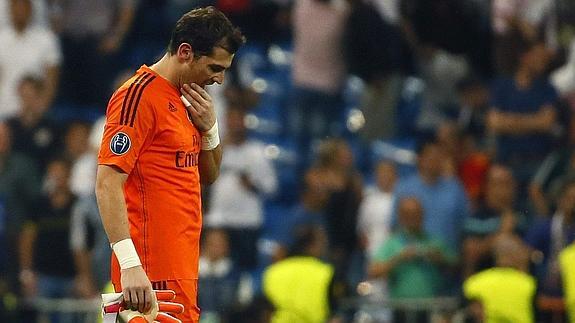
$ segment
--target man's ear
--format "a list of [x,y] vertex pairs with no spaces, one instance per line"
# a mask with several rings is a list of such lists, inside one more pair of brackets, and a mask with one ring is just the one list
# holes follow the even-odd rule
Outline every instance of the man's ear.
[[189,43],[181,43],[177,50],[177,54],[179,62],[187,62],[194,59],[194,54],[193,49]]

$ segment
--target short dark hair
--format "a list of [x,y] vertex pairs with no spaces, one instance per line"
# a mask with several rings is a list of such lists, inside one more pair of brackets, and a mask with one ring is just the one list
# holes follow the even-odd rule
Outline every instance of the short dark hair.
[[175,54],[182,43],[190,43],[196,56],[207,56],[212,54],[214,47],[220,47],[232,54],[236,52],[245,42],[245,38],[242,34],[239,28],[235,27],[224,14],[213,6],[210,6],[191,10],[182,16],[178,21],[172,33],[168,47],[168,51],[171,55]]
[[315,224],[309,223],[301,224],[295,227],[292,232],[293,236],[293,240],[291,246],[289,247],[288,254],[290,256],[297,256],[308,255],[308,250],[319,238],[321,227]]
[[20,79],[19,86],[21,86],[25,84],[29,84],[33,86],[35,90],[40,92],[44,90],[46,85],[44,79],[33,75],[27,75]]
[[477,87],[481,87],[485,86],[485,81],[476,75],[468,75],[468,76],[464,78],[456,83],[456,92],[461,93],[468,90],[473,89]]
[[422,156],[421,155],[427,147],[432,146],[438,145],[438,142],[435,136],[431,136],[427,137],[424,137],[419,139],[416,143],[415,151],[417,155],[418,156]]

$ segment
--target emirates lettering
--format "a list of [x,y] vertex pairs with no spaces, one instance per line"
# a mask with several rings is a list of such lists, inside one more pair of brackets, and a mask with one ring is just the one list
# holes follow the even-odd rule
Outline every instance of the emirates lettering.
[[177,151],[175,155],[175,164],[177,168],[180,168],[195,167],[198,165],[199,157],[199,153],[195,152],[194,152]]

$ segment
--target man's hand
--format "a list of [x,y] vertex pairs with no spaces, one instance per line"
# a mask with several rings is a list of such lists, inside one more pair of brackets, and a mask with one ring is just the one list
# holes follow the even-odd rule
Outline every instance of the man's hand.
[[122,293],[114,293],[102,294],[103,303],[102,308],[104,315],[118,313],[121,319],[127,323],[150,323],[154,322],[165,323],[181,323],[181,321],[171,315],[176,314],[180,314],[184,312],[184,305],[172,301],[175,299],[175,292],[171,290],[157,290],[153,292],[154,299],[157,299],[157,305],[153,308],[151,312],[146,314],[131,310],[127,308],[123,299]]
[[211,129],[216,122],[216,116],[211,96],[201,87],[199,85],[192,83],[191,86],[187,84],[184,84],[181,89],[182,97],[182,102],[184,103],[193,123],[201,133],[205,132]]
[[156,304],[156,300],[152,293],[152,288],[151,283],[141,265],[121,270],[121,282],[123,297],[126,307],[126,308],[143,313],[148,313]]

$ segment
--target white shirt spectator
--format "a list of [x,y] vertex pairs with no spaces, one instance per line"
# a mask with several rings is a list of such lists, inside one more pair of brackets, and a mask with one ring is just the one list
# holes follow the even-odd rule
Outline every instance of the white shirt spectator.
[[[275,171],[271,162],[265,155],[264,150],[265,146],[261,143],[255,141],[247,140],[238,146],[230,145],[225,146],[221,167],[220,175],[217,181],[213,183],[210,202],[210,210],[205,220],[206,224],[211,227],[242,228],[259,228],[263,222],[263,212],[262,199],[263,195],[271,195],[277,190],[277,180]],[[243,173],[255,187],[258,192],[254,192],[243,186],[241,178]]]
[[551,76],[551,81],[555,88],[557,89],[561,96],[565,96],[571,94],[575,89],[575,40],[573,40],[569,53],[567,61],[563,66],[553,72]]
[[18,94],[18,87],[19,83],[23,77],[30,75],[41,77],[45,77],[48,68],[60,65],[62,58],[58,40],[54,34],[48,29],[36,26],[31,26],[26,29],[20,34],[13,28],[0,29],[0,119],[5,119],[14,116],[19,112],[20,106]]
[[380,246],[389,238],[392,218],[393,194],[382,191],[376,187],[372,187],[368,189],[366,194],[360,205],[358,219],[358,231],[367,238],[367,255],[373,255]]
[[71,189],[74,194],[80,197],[88,197],[94,194],[97,168],[98,164],[97,157],[101,142],[105,123],[105,117],[101,117],[93,124],[89,139],[90,149],[79,157],[74,163],[71,171],[70,184]]

